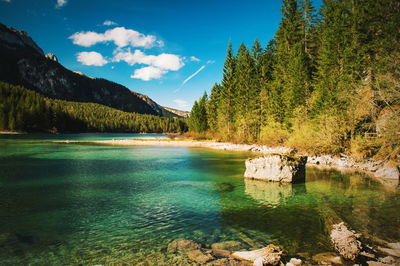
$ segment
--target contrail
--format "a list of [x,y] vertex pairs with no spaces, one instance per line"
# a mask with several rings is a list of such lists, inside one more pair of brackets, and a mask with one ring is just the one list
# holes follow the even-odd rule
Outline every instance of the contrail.
[[174,91],[174,93],[178,92],[182,87],[184,85],[191,79],[201,72],[206,66],[207,65],[204,65],[202,66],[195,72],[186,78],[182,83],[179,88]]

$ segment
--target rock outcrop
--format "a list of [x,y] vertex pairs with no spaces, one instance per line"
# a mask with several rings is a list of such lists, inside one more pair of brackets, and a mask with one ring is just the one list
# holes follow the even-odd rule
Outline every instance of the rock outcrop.
[[250,159],[246,160],[246,170],[244,176],[248,178],[251,178],[268,181],[287,182],[291,183],[305,181],[305,166],[307,161],[307,157],[299,157],[297,158],[285,155],[267,155],[269,156],[258,157],[260,158]]
[[56,57],[57,56],[51,53],[49,53],[45,55],[46,58],[56,62],[58,62],[58,58]]
[[397,180],[399,180],[400,176],[400,173],[399,166],[394,163],[390,162],[388,162],[382,167],[377,170],[374,175],[377,177],[382,178]]
[[186,111],[179,110],[172,108],[163,106],[164,109],[179,116],[188,118],[190,116],[190,112]]
[[364,171],[373,176],[381,179],[390,180],[394,180],[398,181],[400,178],[400,166],[398,162],[386,162],[377,160],[369,159],[361,161],[356,161],[352,158],[344,154],[340,154],[340,156],[325,155],[313,156],[309,156],[307,161],[307,165],[317,166],[325,168],[334,168],[339,170],[346,169],[358,169]]

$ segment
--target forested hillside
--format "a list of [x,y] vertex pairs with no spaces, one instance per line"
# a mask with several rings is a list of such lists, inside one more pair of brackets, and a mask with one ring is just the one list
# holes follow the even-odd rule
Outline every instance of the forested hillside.
[[400,109],[400,2],[396,0],[326,0],[320,10],[316,11],[310,0],[282,0],[282,20],[274,38],[264,48],[257,39],[250,49],[242,43],[236,53],[229,42],[221,84],[215,84],[209,97],[205,95],[194,104],[190,120],[190,131],[199,132],[216,139],[243,142],[286,145],[312,152],[351,152],[357,159],[378,155],[385,157],[397,158],[399,153]]
[[49,98],[78,102],[92,102],[107,106],[121,111],[164,116],[177,117],[179,116],[168,111],[146,96],[132,91],[120,84],[105,79],[89,77],[78,72],[74,72],[66,68],[58,62],[57,57],[51,54],[45,55],[42,50],[29,36],[26,32],[8,27],[0,23],[0,81],[22,86],[26,88],[37,92]]
[[151,133],[174,132],[183,132],[187,130],[185,119],[169,117],[165,117],[125,112],[95,103],[86,103],[57,100],[46,98],[40,94],[22,87],[0,82],[0,130],[35,131],[60,132],[142,132]]

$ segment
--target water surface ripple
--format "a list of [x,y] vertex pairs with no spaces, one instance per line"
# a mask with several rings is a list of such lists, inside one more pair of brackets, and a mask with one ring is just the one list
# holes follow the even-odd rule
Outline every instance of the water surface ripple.
[[0,136],[0,265],[20,265],[33,264],[42,265],[136,263],[146,260],[156,262],[162,260],[169,242],[180,237],[192,239],[206,246],[219,241],[234,240],[241,241],[248,248],[261,247],[271,242],[282,246],[289,255],[305,252],[311,255],[330,250],[329,240],[326,235],[321,213],[328,209],[336,213],[354,229],[364,234],[372,234],[384,240],[393,241],[400,239],[399,192],[385,187],[361,174],[344,175],[337,172],[308,169],[306,183],[300,184],[287,184],[267,183],[243,179],[244,161],[251,154],[181,147],[126,147],[86,145],[70,145],[40,142],[45,139],[103,139],[135,137],[131,135],[105,134],[27,135],[17,136]]

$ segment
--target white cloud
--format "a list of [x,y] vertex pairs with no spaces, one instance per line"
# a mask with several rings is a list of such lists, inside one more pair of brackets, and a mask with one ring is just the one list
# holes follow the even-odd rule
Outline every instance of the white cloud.
[[176,100],[172,100],[177,104],[178,108],[182,108],[185,109],[190,107],[190,106],[187,102],[187,101],[180,99],[174,99]]
[[67,0],[57,0],[56,7],[56,8],[60,8],[67,4]]
[[152,66],[147,66],[149,67],[145,67],[138,69],[135,70],[133,75],[131,75],[131,78],[142,79],[140,80],[148,81],[152,79],[157,79],[161,78],[163,74],[167,73],[167,70],[160,69]]
[[10,0],[1,0],[1,1],[9,3],[12,1]]
[[117,49],[113,61],[117,62],[124,61],[131,65],[139,64],[143,64],[159,68],[159,69],[176,71],[177,70],[184,66],[183,60],[178,55],[172,54],[163,53],[158,55],[147,55],[139,50],[135,50],[133,54],[129,49],[125,51]]
[[163,41],[158,41],[154,35],[145,35],[141,33],[134,30],[123,28],[125,27],[116,27],[113,29],[108,30],[103,33],[99,33],[91,31],[83,32],[85,31],[75,33],[68,38],[72,39],[74,44],[86,47],[89,47],[100,42],[107,42],[111,41],[115,43],[119,47],[124,47],[129,45],[133,47],[139,47],[150,48],[154,46],[163,46]]
[[185,79],[182,83],[181,86],[183,86],[185,84],[191,79],[201,72],[206,66],[207,65],[204,65],[202,66],[196,71]]
[[194,56],[191,56],[190,59],[192,61],[198,62],[201,61],[200,59]]
[[114,26],[119,24],[115,22],[110,20],[105,20],[103,23],[104,26]]
[[77,58],[78,61],[84,65],[95,66],[102,66],[108,63],[108,61],[99,53],[93,51],[91,52],[82,52],[78,53]]

